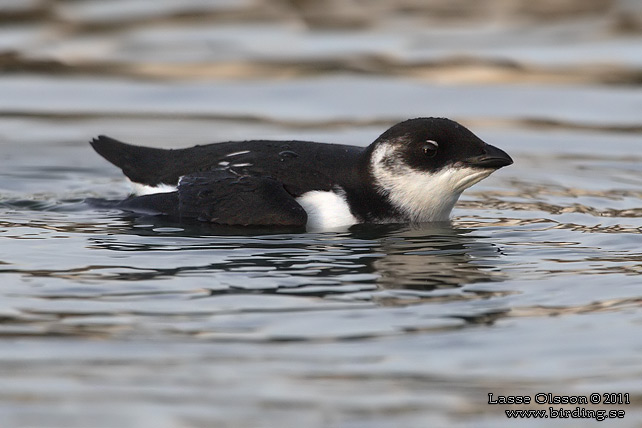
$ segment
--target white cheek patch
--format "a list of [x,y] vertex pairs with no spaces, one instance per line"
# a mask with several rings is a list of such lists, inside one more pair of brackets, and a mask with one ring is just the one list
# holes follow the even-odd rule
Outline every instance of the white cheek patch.
[[160,184],[156,186],[151,186],[138,183],[130,181],[132,195],[141,196],[159,193],[166,193],[173,192],[177,190],[177,186],[164,184]]
[[351,213],[345,197],[341,192],[337,193],[328,191],[309,191],[295,200],[304,208],[308,216],[307,225],[307,230],[325,230],[348,226],[359,222]]
[[387,145],[382,145],[374,151],[372,158],[372,172],[382,192],[387,195],[391,203],[409,218],[413,222],[447,221],[454,206],[462,192],[466,189],[490,175],[495,170],[460,166],[450,166],[433,173],[412,169],[396,156],[394,147]]

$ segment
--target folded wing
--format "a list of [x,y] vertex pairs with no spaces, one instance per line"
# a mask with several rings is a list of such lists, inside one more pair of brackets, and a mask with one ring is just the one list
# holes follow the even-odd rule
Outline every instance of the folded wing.
[[304,226],[307,221],[307,213],[284,188],[280,182],[268,177],[239,176],[226,169],[188,174],[181,179],[176,192],[154,194],[130,198],[118,204],[118,208],[136,212],[164,214],[185,219],[192,219],[226,225],[249,225]]

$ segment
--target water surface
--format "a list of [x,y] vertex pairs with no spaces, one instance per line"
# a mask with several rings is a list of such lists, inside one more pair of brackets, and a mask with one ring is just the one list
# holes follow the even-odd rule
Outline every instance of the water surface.
[[[95,1],[43,1],[6,9],[0,35],[0,315],[0,426],[5,427],[212,427],[330,426],[334,427],[541,426],[541,420],[507,420],[502,406],[488,405],[488,393],[512,395],[630,393],[631,405],[584,406],[590,409],[625,409],[623,420],[566,419],[563,426],[639,426],[641,412],[642,238],[642,95],[639,84],[642,45],[633,2],[620,1],[602,9],[568,3],[553,21],[538,8],[505,10],[492,1],[482,11],[412,4],[409,11],[384,1],[368,15],[341,1],[322,12],[306,2],[276,6],[261,2],[160,2],[152,9],[143,1],[118,2],[122,8]],[[99,133],[144,145],[170,148],[227,140],[261,138],[305,139],[366,146],[391,124],[410,117],[435,115],[460,120],[486,141],[509,152],[516,162],[463,193],[450,225],[359,225],[345,230],[316,233],[187,225],[89,207],[86,197],[126,197],[128,190],[119,171],[94,153],[86,142]]]

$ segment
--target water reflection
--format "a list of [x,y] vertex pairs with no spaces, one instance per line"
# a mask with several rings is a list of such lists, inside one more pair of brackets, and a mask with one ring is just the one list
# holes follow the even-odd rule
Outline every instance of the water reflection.
[[[34,239],[45,239],[52,233],[78,234],[85,242],[84,247],[97,252],[96,263],[49,269],[33,269],[8,266],[1,272],[18,274],[25,277],[40,277],[63,278],[76,281],[135,281],[196,276],[211,278],[213,294],[253,292],[296,294],[322,296],[360,291],[404,289],[426,291],[454,288],[467,284],[501,280],[502,276],[493,262],[501,256],[499,247],[474,237],[475,228],[457,228],[449,224],[403,225],[357,225],[344,232],[308,233],[290,229],[245,228],[204,224],[199,222],[177,224],[159,217],[111,214],[103,226],[95,223],[89,227],[81,221],[68,224],[47,219],[33,220],[26,223],[3,221],[7,238],[24,239],[20,234],[14,236],[10,230],[20,231],[25,227],[43,232],[27,234]],[[41,209],[48,215],[49,203],[24,204],[12,202],[14,209],[25,206],[32,210]],[[77,202],[69,202],[76,209]]]
[[[475,229],[455,228],[449,224],[429,225],[358,225],[345,232],[299,234],[283,230],[253,229],[192,223],[178,225],[156,217],[127,217],[130,227],[120,227],[107,236],[90,236],[88,248],[132,253],[127,262],[135,263],[135,253],[147,254],[172,252],[182,254],[193,261],[202,261],[215,254],[218,261],[195,265],[191,263],[170,268],[138,268],[134,266],[111,266],[109,271],[120,270],[117,274],[108,274],[95,266],[87,269],[84,275],[97,276],[103,279],[134,280],[159,277],[242,271],[246,274],[271,280],[260,288],[264,292],[283,292],[318,296],[353,291],[356,283],[362,289],[407,289],[427,291],[503,279],[493,261],[501,256],[499,248],[493,244],[480,241],[471,234]],[[246,285],[233,284],[222,291],[219,287],[216,292],[251,290]],[[322,285],[323,289],[313,292],[308,288]]]
[[[451,288],[473,283],[500,280],[502,275],[493,272],[492,260],[500,256],[498,247],[475,239],[471,234],[475,229],[456,228],[449,224],[432,224],[395,226],[379,236],[376,250],[384,256],[371,261],[370,268],[378,274],[377,284],[383,288],[402,288],[428,291],[440,288]],[[364,231],[355,230],[354,234],[359,237],[363,231],[366,235],[376,232],[382,233],[385,227],[361,226]]]

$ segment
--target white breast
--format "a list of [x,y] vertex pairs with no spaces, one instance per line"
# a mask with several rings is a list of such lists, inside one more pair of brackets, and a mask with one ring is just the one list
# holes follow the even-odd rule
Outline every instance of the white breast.
[[351,213],[345,196],[342,192],[320,191],[309,191],[295,200],[302,206],[308,215],[307,230],[324,230],[348,226],[359,222]]

